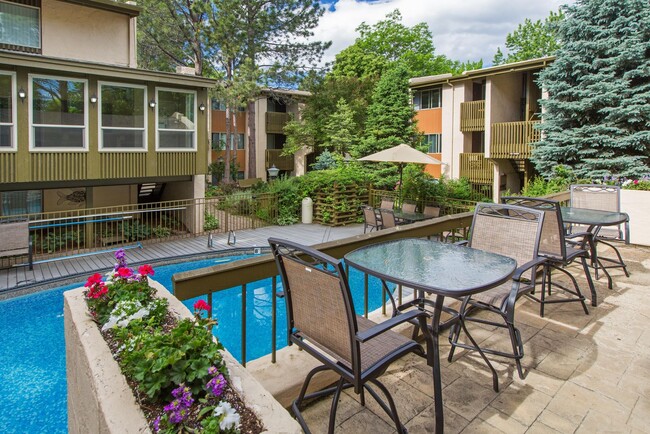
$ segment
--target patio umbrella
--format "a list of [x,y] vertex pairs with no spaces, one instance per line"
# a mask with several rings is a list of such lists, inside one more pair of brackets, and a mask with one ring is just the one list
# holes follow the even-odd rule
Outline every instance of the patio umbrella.
[[415,164],[442,164],[442,162],[422,152],[421,152],[406,144],[401,144],[382,151],[368,155],[359,159],[361,161],[386,162],[394,163],[398,164],[399,174],[399,186],[398,197],[401,201],[402,178],[403,166],[410,163]]

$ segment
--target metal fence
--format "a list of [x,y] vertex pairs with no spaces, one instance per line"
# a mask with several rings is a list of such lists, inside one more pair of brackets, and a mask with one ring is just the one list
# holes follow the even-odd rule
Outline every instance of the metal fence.
[[[258,228],[276,223],[278,212],[278,200],[275,194],[255,194],[251,192],[241,192],[233,195],[142,204],[137,204],[9,216],[0,216],[0,232],[4,223],[18,221],[29,221],[29,228],[35,260],[41,260],[127,246],[139,243],[153,243],[182,238],[194,237],[210,233],[218,234],[238,230]],[[2,266],[7,266],[14,258],[3,258]]]
[[[403,197],[401,201],[406,202],[415,203],[418,211],[422,212],[425,206],[429,205],[439,207],[441,216],[455,214],[474,210],[477,201],[464,200],[445,197],[431,196],[430,197],[418,199],[413,199],[409,197]],[[381,203],[382,198],[389,198],[397,203],[398,195],[397,191],[370,189],[369,194],[368,205],[375,207],[379,207]]]

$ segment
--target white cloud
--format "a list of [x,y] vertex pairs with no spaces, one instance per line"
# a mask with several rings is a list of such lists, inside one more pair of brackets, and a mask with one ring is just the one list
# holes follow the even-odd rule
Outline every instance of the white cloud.
[[327,10],[315,31],[315,38],[319,40],[331,40],[332,44],[323,61],[333,61],[336,54],[346,47],[352,44],[358,35],[355,30],[362,21],[371,25],[381,20],[390,12],[396,9],[400,10],[405,25],[412,26],[421,22],[426,22],[433,34],[433,41],[437,54],[443,54],[454,60],[478,60],[482,58],[485,65],[490,64],[498,46],[504,48],[506,35],[512,31],[527,18],[534,20],[546,18],[551,10],[556,11],[560,5],[575,2],[571,0],[381,0],[369,2],[354,0],[340,0],[336,3],[334,11]]

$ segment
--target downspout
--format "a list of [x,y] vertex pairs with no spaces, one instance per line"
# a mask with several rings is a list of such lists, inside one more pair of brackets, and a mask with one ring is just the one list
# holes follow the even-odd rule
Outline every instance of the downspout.
[[449,179],[451,179],[453,175],[454,166],[455,162],[454,143],[455,134],[454,133],[455,106],[455,95],[453,82],[452,84],[448,78],[445,84],[450,85],[452,93],[451,112],[451,161],[450,168]]

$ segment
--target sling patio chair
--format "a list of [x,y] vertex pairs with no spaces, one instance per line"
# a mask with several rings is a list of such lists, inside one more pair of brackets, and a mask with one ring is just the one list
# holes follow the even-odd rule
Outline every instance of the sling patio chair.
[[437,206],[426,205],[424,208],[423,213],[425,215],[428,217],[433,218],[439,217],[440,215],[441,208]]
[[[526,295],[540,303],[540,316],[544,318],[544,310],[545,304],[550,303],[580,302],[585,313],[589,313],[584,297],[574,276],[564,268],[579,258],[591,293],[595,290],[587,262],[592,246],[592,234],[588,232],[575,233],[565,236],[565,226],[563,222],[561,210],[559,202],[553,200],[538,198],[512,196],[501,198],[503,203],[521,206],[539,210],[544,212],[544,219],[539,249],[539,255],[549,259],[544,265],[546,269],[546,281],[542,285],[539,298],[533,293]],[[563,273],[572,281],[573,289],[567,287],[556,281],[552,281],[552,273],[553,269]],[[546,292],[550,296],[552,286],[561,289],[575,297],[561,298],[550,300],[546,298]],[[571,241],[567,242],[568,237]]]
[[388,197],[382,197],[380,207],[378,208],[383,209],[390,209],[390,210],[394,209],[394,198]]
[[[365,406],[364,391],[368,391],[395,424],[398,433],[406,433],[405,427],[401,424],[394,401],[388,390],[378,379],[393,362],[410,353],[426,356],[423,347],[418,343],[392,330],[397,325],[417,319],[421,327],[425,330],[427,314],[416,310],[399,314],[384,322],[377,324],[355,313],[353,300],[342,261],[311,248],[285,240],[270,238],[269,242],[282,279],[287,311],[289,345],[295,344],[323,364],[308,372],[298,397],[292,404],[293,411],[304,432],[311,433],[301,413],[301,406],[305,400],[321,397],[333,393],[328,432],[333,434],[337,408],[342,390],[350,387],[360,396],[361,404]],[[310,381],[316,373],[332,370],[341,377],[335,386],[318,392],[306,394]],[[370,384],[382,391],[385,400],[372,388]],[[430,334],[426,343],[432,345]]]
[[368,227],[371,233],[373,229],[379,230],[382,227],[381,222],[376,213],[374,208],[367,205],[363,205],[362,207],[364,219],[364,233],[366,233]]
[[417,204],[410,202],[404,202],[402,206],[402,212],[407,213],[416,213]]
[[[599,184],[577,184],[570,187],[571,207],[616,212],[620,212],[620,187],[611,185]],[[629,277],[629,273],[626,265],[619,251],[611,241],[622,241],[629,242],[629,221],[625,221],[623,231],[620,226],[605,227],[597,226],[593,230],[595,250],[600,242],[612,249],[617,258],[609,258],[598,255],[598,262],[593,264],[595,271],[595,276],[598,280],[598,272],[601,268],[608,278],[611,287],[611,277],[607,270],[611,268],[622,268],[626,276]],[[610,265],[603,265],[604,262]]]
[[[466,326],[469,321],[507,329],[512,346],[512,354],[494,349],[480,347],[483,353],[514,359],[520,378],[524,378],[521,361],[524,355],[524,350],[520,332],[514,325],[515,313],[515,303],[521,296],[534,290],[537,267],[544,266],[546,258],[538,256],[538,251],[544,217],[543,211],[511,205],[499,204],[477,203],[471,228],[469,240],[458,243],[474,248],[510,257],[516,260],[518,265],[511,282],[507,282],[489,290],[463,298],[459,312],[459,322],[453,325],[450,330],[449,340],[451,347],[448,359],[451,363],[456,346],[471,350],[478,350],[477,346],[459,342],[461,330],[469,331]],[[502,323],[467,315],[472,312],[481,309],[486,310],[501,317]],[[486,360],[494,376],[494,367]]]
[[392,209],[388,209],[380,208],[379,210],[381,222],[382,229],[390,228],[395,227],[399,224]]

